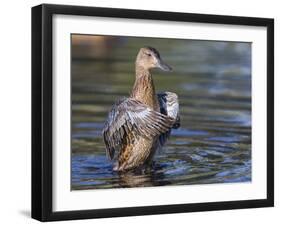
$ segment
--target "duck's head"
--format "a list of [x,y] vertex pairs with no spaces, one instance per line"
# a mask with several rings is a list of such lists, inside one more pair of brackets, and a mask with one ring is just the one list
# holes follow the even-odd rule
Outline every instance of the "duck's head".
[[162,60],[159,53],[155,48],[149,47],[145,47],[141,48],[137,56],[136,61],[136,66],[140,67],[146,70],[149,70],[155,68],[159,68],[165,71],[171,71],[172,69],[171,67]]

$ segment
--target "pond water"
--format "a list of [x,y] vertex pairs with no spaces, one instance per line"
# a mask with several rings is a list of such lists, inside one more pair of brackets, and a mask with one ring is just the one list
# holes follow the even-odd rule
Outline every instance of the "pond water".
[[[71,190],[110,188],[198,184],[251,182],[251,43],[243,43],[185,40],[138,38],[129,38],[115,37],[95,39],[88,43],[72,35],[73,40],[72,57],[72,143],[71,162],[72,166],[71,183]],[[162,150],[155,156],[153,168],[148,172],[138,174],[134,173],[119,174],[112,170],[113,163],[107,159],[101,133],[104,122],[111,107],[118,98],[129,95],[134,81],[134,61],[139,48],[148,45],[158,49],[163,59],[174,68],[170,74],[156,70],[152,72],[157,91],[170,91],[178,94],[180,103],[181,127],[173,131],[169,140]]]

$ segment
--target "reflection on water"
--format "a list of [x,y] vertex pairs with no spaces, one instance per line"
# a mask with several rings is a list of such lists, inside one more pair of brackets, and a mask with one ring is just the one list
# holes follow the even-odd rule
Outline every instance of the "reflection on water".
[[[106,188],[135,187],[167,185],[177,185],[240,182],[246,182],[251,181],[251,45],[247,43],[221,42],[163,39],[110,37],[105,49],[98,45],[99,39],[88,38],[88,45],[95,43],[91,48],[85,48],[84,42],[77,39],[73,42],[72,63],[72,173],[71,178],[73,190],[83,189]],[[173,130],[171,137],[166,146],[155,157],[155,161],[151,170],[145,172],[120,174],[112,171],[112,163],[106,157],[101,132],[107,113],[115,101],[122,96],[128,96],[134,81],[134,61],[139,48],[148,45],[152,46],[159,50],[163,59],[173,67],[173,73],[164,73],[155,70],[153,74],[156,91],[170,91],[178,94],[180,103],[181,127],[177,130]],[[106,43],[107,39],[100,38]]]

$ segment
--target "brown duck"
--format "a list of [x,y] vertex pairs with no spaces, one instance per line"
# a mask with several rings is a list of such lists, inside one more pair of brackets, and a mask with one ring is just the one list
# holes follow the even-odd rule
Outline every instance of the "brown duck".
[[124,98],[116,102],[109,114],[103,130],[103,136],[106,147],[106,152],[110,159],[114,159],[114,153],[118,151],[119,153],[113,170],[120,171],[125,171],[142,168],[150,165],[153,157],[157,149],[163,146],[170,134],[172,128],[178,128],[180,123],[179,116],[179,107],[178,98],[175,93],[167,92],[156,94],[153,79],[150,71],[154,68],[159,68],[165,71],[171,71],[171,67],[163,62],[158,51],[151,47],[141,48],[137,56],[135,65],[136,69],[136,79],[131,94],[129,98]]

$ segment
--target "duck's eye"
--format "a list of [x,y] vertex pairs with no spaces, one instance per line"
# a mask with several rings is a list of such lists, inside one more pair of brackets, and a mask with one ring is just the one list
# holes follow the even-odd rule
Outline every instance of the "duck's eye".
[[150,53],[146,53],[146,55],[150,57],[152,55]]

